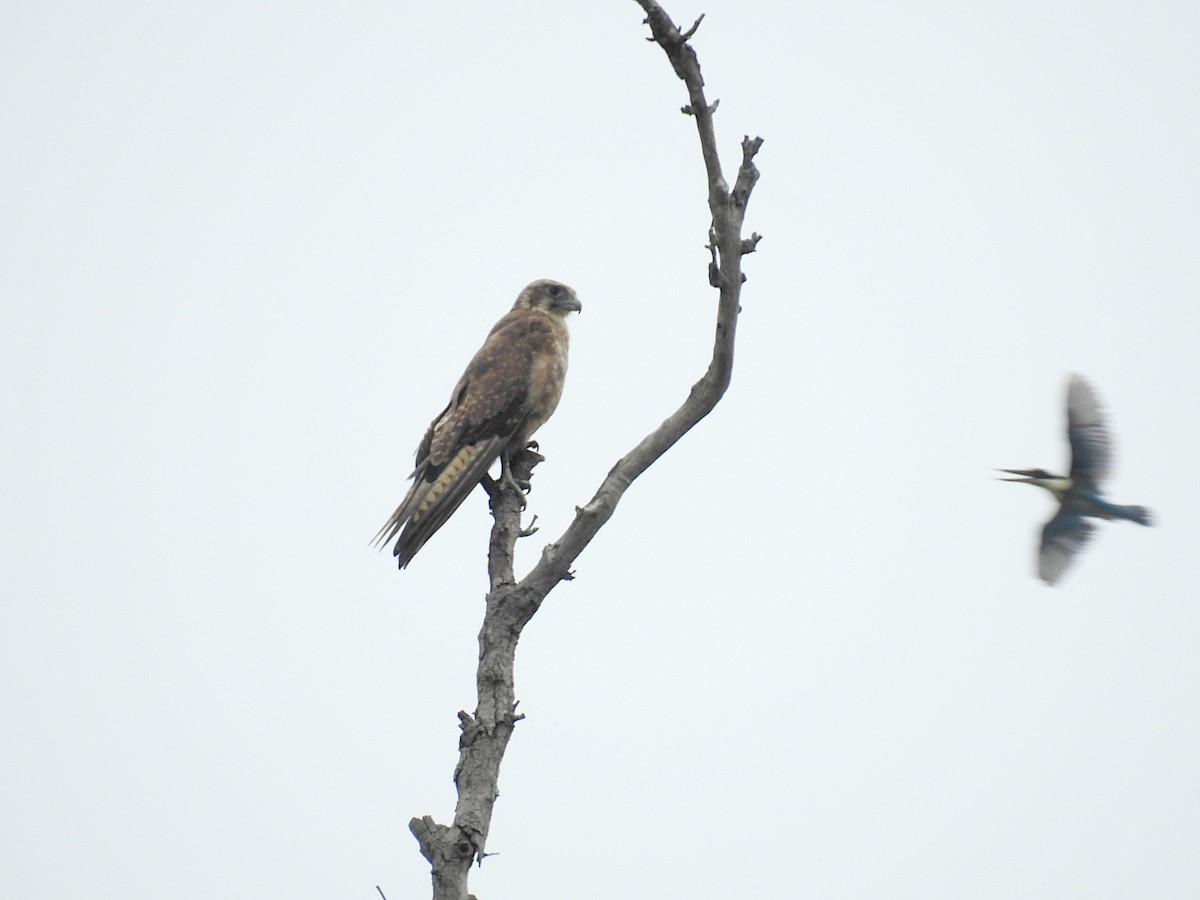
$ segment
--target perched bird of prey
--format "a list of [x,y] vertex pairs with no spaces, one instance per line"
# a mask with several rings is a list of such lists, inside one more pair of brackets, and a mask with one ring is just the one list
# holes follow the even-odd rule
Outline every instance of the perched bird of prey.
[[1060,503],[1059,509],[1042,529],[1037,573],[1048,584],[1054,585],[1089,539],[1095,527],[1086,518],[1124,519],[1143,525],[1152,525],[1150,511],[1142,506],[1127,506],[1110,503],[1101,496],[1100,484],[1108,474],[1111,456],[1109,436],[1099,404],[1091,387],[1079,375],[1072,375],[1067,392],[1067,435],[1071,452],[1069,477],[1053,475],[1041,469],[998,470],[1023,477],[999,479],[1006,481],[1033,484],[1048,490]]
[[455,386],[445,409],[434,419],[417,449],[411,489],[374,540],[380,547],[399,535],[393,551],[402,569],[463,502],[499,457],[504,480],[512,480],[508,457],[527,448],[532,435],[555,411],[562,393],[568,361],[567,313],[583,309],[573,289],[553,280],[537,280],[523,289],[511,310],[497,322]]

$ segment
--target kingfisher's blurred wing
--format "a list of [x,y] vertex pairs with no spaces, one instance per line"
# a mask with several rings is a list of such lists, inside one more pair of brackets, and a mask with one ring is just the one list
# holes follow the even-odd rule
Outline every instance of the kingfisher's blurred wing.
[[1074,508],[1075,504],[1069,500],[1060,507],[1056,515],[1045,525],[1042,531],[1038,565],[1038,574],[1047,584],[1054,585],[1089,540],[1094,529],[1081,512]]
[[1086,381],[1077,375],[1073,375],[1069,383],[1067,397],[1068,438],[1071,451],[1070,477],[1078,490],[1095,491],[1108,474],[1111,457],[1110,439],[1101,408],[1093,391]]

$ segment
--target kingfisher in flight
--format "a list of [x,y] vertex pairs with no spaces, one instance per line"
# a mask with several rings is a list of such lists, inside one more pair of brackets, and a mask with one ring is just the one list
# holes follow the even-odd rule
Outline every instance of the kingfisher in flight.
[[1067,434],[1071,455],[1069,476],[1052,475],[1043,469],[999,470],[1019,477],[999,480],[1037,485],[1050,492],[1060,504],[1056,513],[1042,528],[1037,573],[1049,585],[1055,584],[1090,538],[1094,528],[1087,518],[1123,519],[1147,526],[1152,524],[1150,511],[1143,506],[1114,504],[1101,497],[1100,484],[1108,475],[1111,458],[1111,445],[1101,408],[1091,387],[1083,378],[1074,374],[1069,381],[1067,393]]

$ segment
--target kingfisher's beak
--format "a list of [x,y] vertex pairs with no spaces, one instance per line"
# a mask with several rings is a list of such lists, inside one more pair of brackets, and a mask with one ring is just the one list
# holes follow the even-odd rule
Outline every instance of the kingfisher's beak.
[[1008,482],[1027,483],[1033,483],[1035,474],[1037,470],[1031,469],[1020,470],[1004,469],[995,469],[998,471],[1015,475],[1026,476],[1018,478],[1000,478],[996,479]]

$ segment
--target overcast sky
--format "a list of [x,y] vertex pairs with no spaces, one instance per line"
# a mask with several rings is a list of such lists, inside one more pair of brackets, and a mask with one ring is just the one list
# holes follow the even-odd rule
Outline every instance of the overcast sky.
[[[1194,898],[1200,890],[1200,664],[1197,299],[1200,276],[1200,6],[1187,2],[670,2],[677,22],[707,14],[696,41],[730,178],[744,133],[765,138],[746,227],[765,236],[749,258],[733,383],[722,405],[640,480],[524,633],[516,666],[522,721],[507,752],[486,861],[471,877],[479,898]],[[555,277],[578,290],[570,377],[528,499],[541,530],[518,548],[523,573],[620,457],[680,403],[709,360],[716,295],[706,284],[706,184],[685,93],[632,3],[42,3],[0,8],[0,339],[4,553],[0,559],[0,895],[17,898],[359,898],[428,896],[428,869],[406,827],[414,814],[451,820],[458,709],[472,709],[489,516],[480,490],[402,573],[368,542],[402,497],[416,444],[475,348],[529,280]],[[1117,450],[1110,497],[1154,509],[1158,528],[1106,522],[1058,588],[1034,578],[1036,535],[1054,507],[1045,492],[993,480],[994,466],[1066,468],[1063,401],[1069,372],[1086,375],[1107,408]]]

